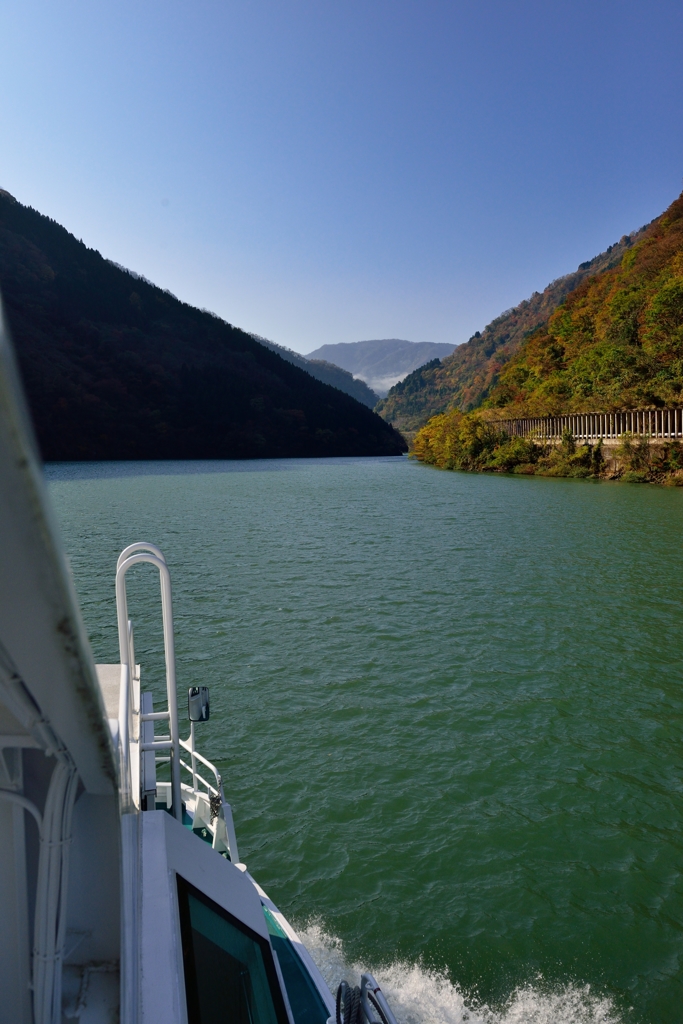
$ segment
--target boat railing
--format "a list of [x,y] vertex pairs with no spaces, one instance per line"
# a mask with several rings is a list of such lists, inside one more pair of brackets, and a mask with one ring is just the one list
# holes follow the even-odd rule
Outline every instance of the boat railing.
[[[180,763],[182,768],[184,768],[191,774],[193,782],[193,789],[198,791],[198,784],[202,784],[210,795],[215,797],[220,795],[222,786],[221,777],[216,767],[204,757],[196,751],[194,743],[194,725],[193,725],[190,738],[187,740],[180,740],[180,746],[190,754],[192,764],[189,765],[181,759]],[[214,778],[216,783],[215,787],[206,780],[201,775],[198,771],[196,765],[197,760],[206,767],[214,774]]]
[[[221,775],[215,765],[197,751],[195,745],[195,727],[193,722],[188,740],[180,740],[180,746],[190,754],[190,764],[180,759],[181,767],[192,777],[191,794],[194,800],[195,819],[197,818],[200,796],[205,796],[209,806],[208,820],[204,819],[204,824],[211,836],[214,848],[225,847],[233,863],[240,863],[231,806],[225,799]],[[214,784],[205,779],[196,766],[198,761],[213,774]],[[204,786],[205,794],[201,791],[200,786]],[[221,834],[224,826],[225,834]]]
[[[170,574],[163,553],[154,545],[138,541],[123,550],[117,562],[116,583],[117,613],[121,667],[121,680],[119,714],[119,724],[121,739],[121,763],[122,785],[126,803],[139,807],[140,779],[140,755],[148,750],[169,750],[171,765],[172,809],[175,817],[182,822],[179,737],[172,602]],[[126,575],[132,566],[142,563],[150,563],[158,569],[160,577],[168,710],[151,714],[169,720],[169,737],[141,742],[141,721],[160,720],[140,715],[140,695],[135,663],[132,626],[128,617]],[[138,747],[131,757],[132,746]]]
[[[116,587],[121,673],[119,704],[119,729],[122,805],[128,811],[154,809],[158,794],[179,821],[183,822],[183,799],[192,812],[194,824],[201,823],[210,835],[214,848],[227,851],[233,863],[239,863],[239,858],[231,807],[225,798],[221,776],[216,766],[195,749],[195,722],[191,723],[190,736],[185,741],[179,735],[177,691],[170,574],[164,555],[156,545],[138,541],[124,549],[117,562]],[[153,711],[152,693],[141,693],[139,672],[135,659],[133,626],[128,616],[126,575],[131,567],[142,562],[158,568],[160,578],[166,674],[167,710]],[[156,766],[170,762],[171,782],[156,782]],[[168,723],[168,735],[155,735],[156,723]],[[214,779],[210,782],[197,768],[201,764]],[[181,769],[191,777],[191,783],[181,782]],[[189,753],[189,763],[181,758],[181,750]]]

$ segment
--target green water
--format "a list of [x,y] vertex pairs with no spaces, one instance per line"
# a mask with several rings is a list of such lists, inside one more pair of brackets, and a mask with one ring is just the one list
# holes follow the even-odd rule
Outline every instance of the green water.
[[[672,1022],[682,1020],[683,888],[683,677],[683,492],[644,486],[438,472],[405,459],[48,467],[48,479],[97,661],[117,661],[113,580],[116,556],[125,544],[142,538],[160,544],[172,568],[180,686],[203,682],[211,687],[212,721],[200,733],[202,749],[221,765],[234,811],[241,858],[286,914],[307,931],[319,957],[383,969],[407,1020],[467,1020],[467,1007],[486,1020]],[[137,651],[148,686],[162,693],[160,626],[152,570],[141,568],[129,588]]]

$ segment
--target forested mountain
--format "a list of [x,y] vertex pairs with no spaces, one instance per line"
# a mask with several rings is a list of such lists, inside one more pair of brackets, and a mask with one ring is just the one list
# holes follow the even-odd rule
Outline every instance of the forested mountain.
[[284,359],[303,369],[317,379],[350,395],[358,401],[372,409],[377,404],[379,397],[363,380],[356,378],[348,371],[334,364],[321,359],[311,359],[261,336],[254,334],[250,335],[260,343],[273,350]]
[[517,306],[503,313],[442,361],[435,360],[419,368],[391,389],[388,395],[376,408],[384,418],[408,434],[413,433],[435,415],[451,409],[469,410],[479,406],[496,384],[502,368],[520,348],[526,338],[548,319],[565,297],[598,272],[618,264],[624,254],[644,236],[645,227],[629,236],[625,236],[605,252],[580,265],[576,271],[554,281],[541,293],[537,292]]
[[564,476],[620,478],[625,481],[683,485],[682,448],[677,439],[660,438],[651,446],[646,437],[635,439],[627,432],[605,463],[601,440],[595,445],[577,442],[568,431],[559,445],[545,445],[541,439],[508,435],[500,419],[588,412],[607,412],[652,407],[664,408],[683,405],[683,193],[662,216],[652,222],[622,256],[619,264],[591,276],[570,293],[544,325],[528,336],[500,373],[500,379],[481,409],[467,413],[454,409],[435,415],[415,434],[412,451],[416,458],[442,468]]
[[115,265],[73,237],[66,229],[0,190],[0,287],[43,457],[48,460],[243,458],[398,454],[406,449],[404,439],[378,416],[346,394],[319,381],[259,343],[248,334],[210,314],[187,305],[140,276]]
[[546,326],[533,333],[503,370],[487,404],[500,409],[506,417],[679,405],[683,402],[683,193],[664,213],[649,225],[616,265],[583,282],[551,316]]
[[324,345],[309,354],[307,358],[325,360],[342,367],[364,381],[379,395],[385,396],[389,388],[417,367],[432,359],[445,357],[453,351],[454,346],[442,343],[415,342],[399,339],[382,339]]

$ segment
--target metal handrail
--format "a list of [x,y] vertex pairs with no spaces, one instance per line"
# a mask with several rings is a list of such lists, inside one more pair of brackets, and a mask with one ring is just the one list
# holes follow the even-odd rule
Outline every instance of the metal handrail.
[[117,561],[117,572],[123,562],[132,554],[139,551],[144,551],[155,555],[158,559],[166,564],[166,560],[164,555],[160,548],[153,544],[145,542],[136,542],[123,549]]
[[[140,780],[140,755],[146,752],[167,752],[171,757],[155,757],[155,763],[171,762],[171,802],[174,816],[182,823],[182,804],[181,767],[192,776],[192,791],[198,797],[220,798],[220,816],[224,822],[228,851],[232,862],[239,863],[239,857],[231,808],[225,799],[221,776],[215,766],[195,750],[194,722],[188,740],[181,739],[179,733],[172,607],[170,575],[164,555],[156,545],[138,541],[126,547],[118,558],[116,579],[117,612],[121,667],[121,684],[119,702],[119,724],[122,804],[127,811],[139,806],[140,798],[136,801],[132,789]],[[160,576],[168,706],[168,711],[143,711],[136,668],[132,625],[128,619],[126,575],[131,566],[144,562],[157,566]],[[155,736],[143,742],[142,722],[169,722],[169,736]],[[197,760],[209,769],[215,777],[215,787],[197,771]],[[191,765],[186,764],[180,757],[181,747],[191,755]],[[218,820],[214,830],[214,847],[219,841]],[[137,762],[131,763],[131,750],[135,742]],[[206,795],[201,792],[200,785],[206,789]],[[132,729],[137,718],[137,729]]]
[[[215,765],[195,750],[195,741],[194,724],[193,722],[189,740],[180,739],[180,746],[191,755],[192,762],[191,766],[181,759],[180,764],[192,777],[192,787],[195,794],[200,795],[198,783],[206,787],[208,797],[212,795],[220,799],[223,820],[225,824],[228,849],[232,863],[239,863],[239,856],[231,805],[226,801],[223,788],[222,777]],[[212,772],[215,778],[216,785],[214,786],[197,771],[196,761],[200,762]],[[214,833],[214,844],[216,843],[217,833],[217,824]]]
[[[361,975],[361,1004],[368,1024],[387,1024],[397,1024],[396,1019],[380,987],[372,974],[368,972]],[[381,1020],[377,1020],[376,1014]]]
[[191,740],[184,740],[180,739],[180,746],[182,747],[212,771],[213,771],[219,784],[221,781],[221,777],[214,765],[193,748],[191,744]]
[[[184,740],[180,739],[180,746],[188,752],[191,756],[192,763],[191,767],[181,760],[181,764],[187,771],[191,773],[193,781],[193,789],[197,792],[197,779],[209,790],[212,790],[216,796],[220,796],[223,803],[225,799],[222,790],[222,778],[215,766],[202,755],[196,751],[195,744],[194,723],[192,723],[190,736],[188,740]],[[213,786],[197,772],[196,763],[197,760],[206,766],[214,775],[216,783],[216,787]]]
[[[119,706],[119,725],[122,748],[122,785],[126,798],[125,803],[130,804],[131,798],[130,730],[131,716],[139,712],[139,708],[131,706],[130,694],[135,670],[132,630],[128,618],[126,586],[126,574],[132,566],[142,563],[152,564],[159,570],[161,593],[170,741],[171,759],[171,780],[173,813],[178,820],[182,821],[179,751],[179,732],[171,587],[170,574],[164,556],[155,545],[138,542],[124,549],[117,562],[116,585],[117,613],[121,666],[121,684]],[[161,749],[155,745],[139,744],[149,749]]]
[[180,765],[193,776],[193,788],[196,793],[200,793],[197,787],[197,782],[203,784],[209,792],[216,796],[221,796],[221,791],[206,780],[195,770],[193,771],[192,767],[181,759],[180,761]]
[[130,739],[129,734],[130,676],[128,663],[122,662],[120,668],[119,705],[119,725],[120,787],[122,810],[127,811],[132,810],[131,776],[130,769]]

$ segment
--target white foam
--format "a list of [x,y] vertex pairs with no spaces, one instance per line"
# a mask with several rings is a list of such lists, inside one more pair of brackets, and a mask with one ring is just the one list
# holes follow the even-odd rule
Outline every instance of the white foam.
[[299,932],[302,939],[333,993],[342,979],[358,985],[362,971],[369,970],[374,974],[400,1024],[621,1024],[622,1018],[615,1009],[610,999],[592,993],[589,986],[566,985],[555,989],[546,987],[540,977],[536,985],[525,985],[512,992],[504,1006],[494,1008],[466,999],[465,995],[446,975],[417,964],[397,962],[387,967],[352,964],[345,958],[341,940],[330,935],[318,924],[310,924]]

